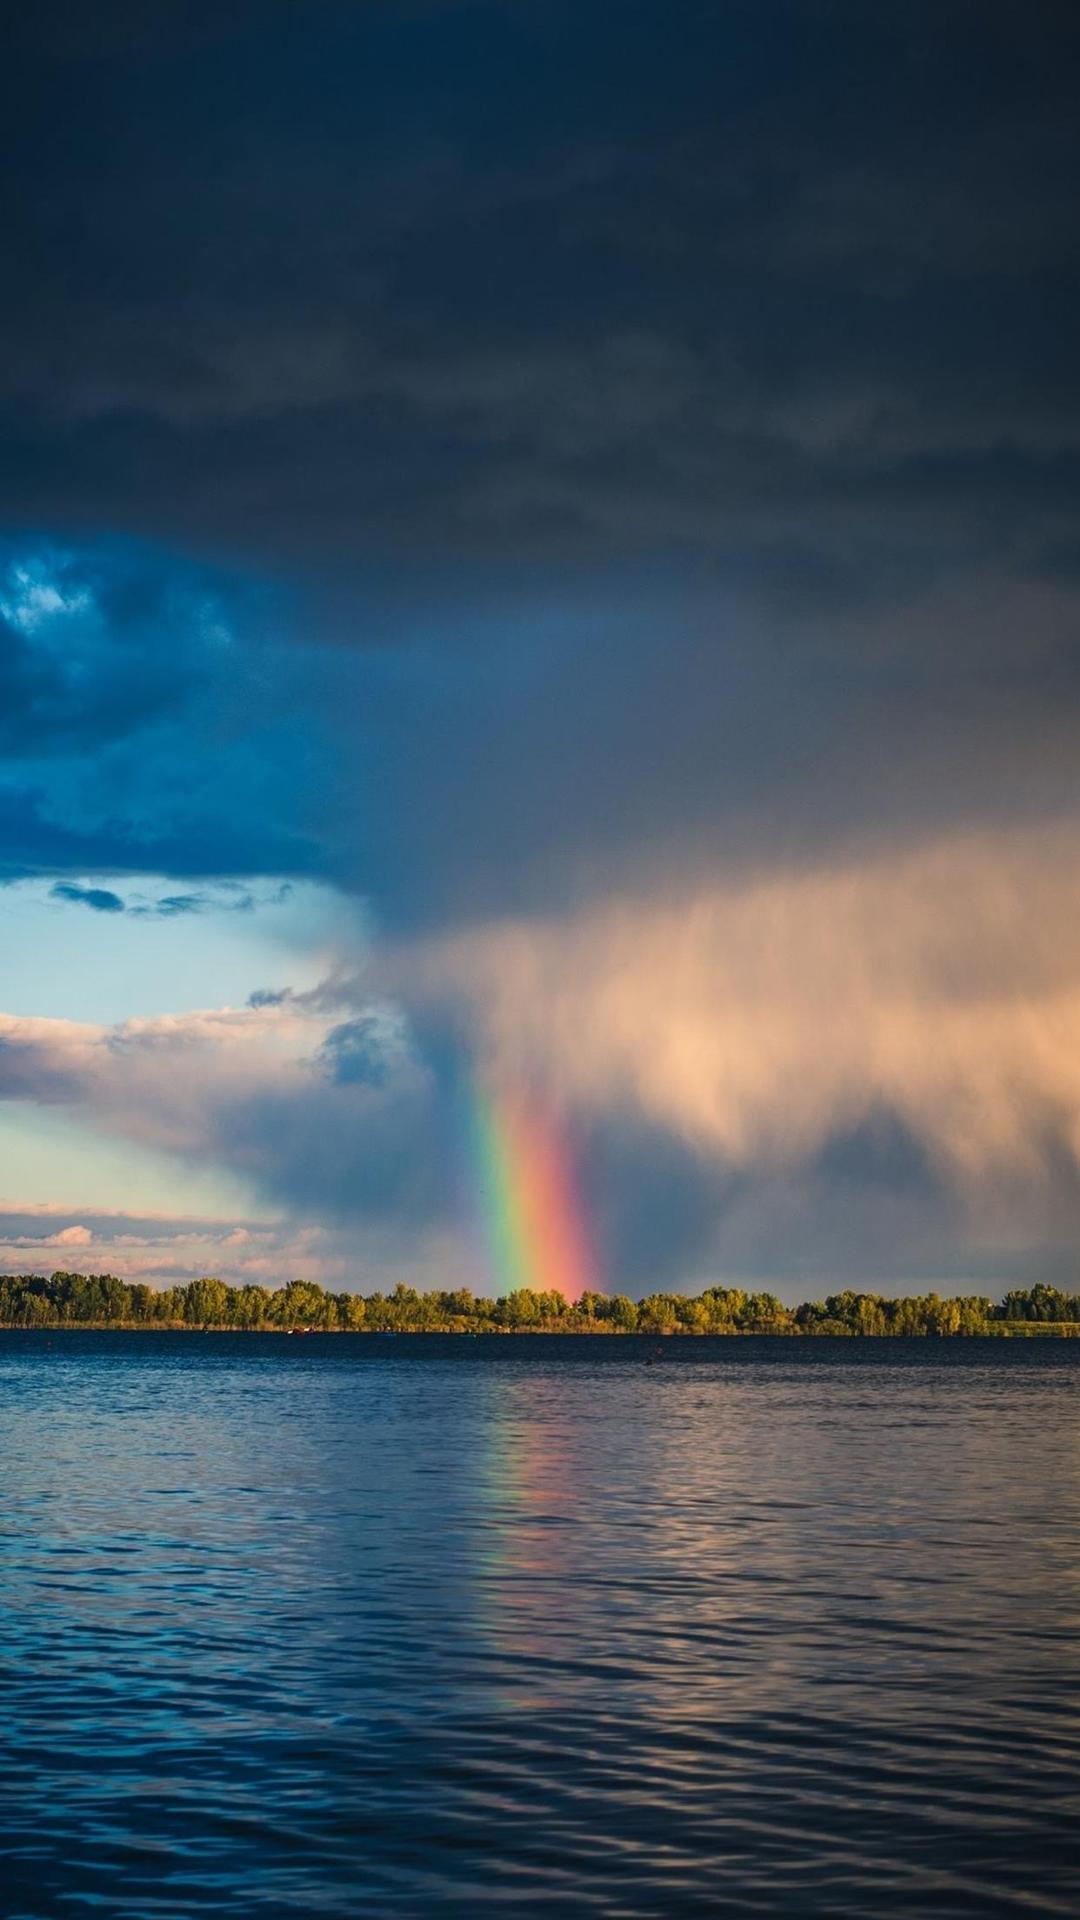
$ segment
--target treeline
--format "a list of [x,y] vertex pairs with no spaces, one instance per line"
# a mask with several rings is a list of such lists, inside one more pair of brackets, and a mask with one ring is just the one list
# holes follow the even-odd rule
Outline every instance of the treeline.
[[851,1290],[791,1308],[769,1293],[715,1286],[694,1297],[659,1292],[637,1303],[624,1295],[585,1294],[572,1306],[559,1294],[519,1290],[494,1300],[465,1290],[420,1292],[400,1284],[391,1294],[329,1293],[313,1282],[294,1281],[274,1291],[255,1285],[232,1287],[215,1278],[198,1279],[185,1286],[159,1290],[112,1276],[57,1272],[49,1276],[24,1275],[0,1279],[0,1325],[11,1327],[144,1327],[264,1331],[493,1333],[523,1331],[615,1333],[954,1336],[1052,1331],[1080,1334],[1080,1298],[1043,1285],[1011,1292],[999,1304],[981,1296],[940,1297],[936,1294],[896,1299]]

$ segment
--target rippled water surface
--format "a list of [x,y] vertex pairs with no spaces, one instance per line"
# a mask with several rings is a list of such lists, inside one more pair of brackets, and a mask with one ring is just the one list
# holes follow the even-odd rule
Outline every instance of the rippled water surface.
[[543,1915],[1072,1915],[1080,1906],[1075,1828],[1080,1750],[1080,1343],[417,1339],[0,1333],[0,1702],[0,1808],[5,1916]]

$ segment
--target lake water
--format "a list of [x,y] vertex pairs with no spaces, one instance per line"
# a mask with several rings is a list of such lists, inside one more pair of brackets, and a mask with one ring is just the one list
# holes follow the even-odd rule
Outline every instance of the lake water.
[[0,1809],[5,1919],[435,1915],[1073,1915],[1080,1907],[1080,1343],[344,1338],[0,1333]]

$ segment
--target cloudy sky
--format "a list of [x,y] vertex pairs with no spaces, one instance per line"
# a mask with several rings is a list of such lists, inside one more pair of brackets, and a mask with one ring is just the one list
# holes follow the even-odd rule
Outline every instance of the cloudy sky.
[[633,1292],[750,1278],[794,1299],[841,1284],[969,1286],[1080,1277],[1080,420],[1076,114],[1080,35],[1068,5],[863,0],[362,0],[46,3],[20,11],[3,68],[7,291],[0,313],[0,1260],[9,1271],[107,1267],[128,1275],[484,1284],[462,1203],[457,1133],[461,1086],[528,1087],[571,1141],[606,1284]]

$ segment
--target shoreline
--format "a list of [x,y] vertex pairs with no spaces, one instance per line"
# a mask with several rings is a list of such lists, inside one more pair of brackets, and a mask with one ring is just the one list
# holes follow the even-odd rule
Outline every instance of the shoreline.
[[896,1296],[847,1289],[789,1306],[771,1292],[716,1285],[692,1295],[658,1290],[638,1300],[617,1292],[514,1289],[496,1298],[464,1288],[420,1291],[400,1283],[391,1290],[326,1292],[316,1281],[294,1280],[274,1288],[255,1284],[233,1285],[213,1275],[161,1289],[106,1273],[90,1274],[57,1270],[50,1275],[27,1273],[0,1278],[0,1327],[10,1330],[210,1331],[231,1333],[408,1335],[424,1333],[472,1338],[518,1334],[641,1336],[658,1339],[691,1337],[860,1338],[1072,1337],[1080,1334],[1080,1297],[1043,1284],[1010,1290],[999,1300],[971,1293],[942,1298],[937,1292]]
[[713,1339],[735,1340],[766,1339],[786,1342],[828,1339],[935,1342],[980,1339],[1080,1338],[1080,1322],[996,1322],[974,1330],[911,1332],[892,1330],[868,1331],[838,1328],[699,1328],[629,1329],[610,1326],[574,1327],[547,1326],[405,1327],[397,1329],[269,1325],[240,1327],[226,1323],[192,1324],[181,1322],[109,1321],[36,1323],[0,1321],[0,1333],[55,1335],[104,1332],[140,1335],[165,1334],[251,1336],[386,1339],[427,1337],[469,1339],[557,1337],[561,1339],[637,1339],[650,1342]]

